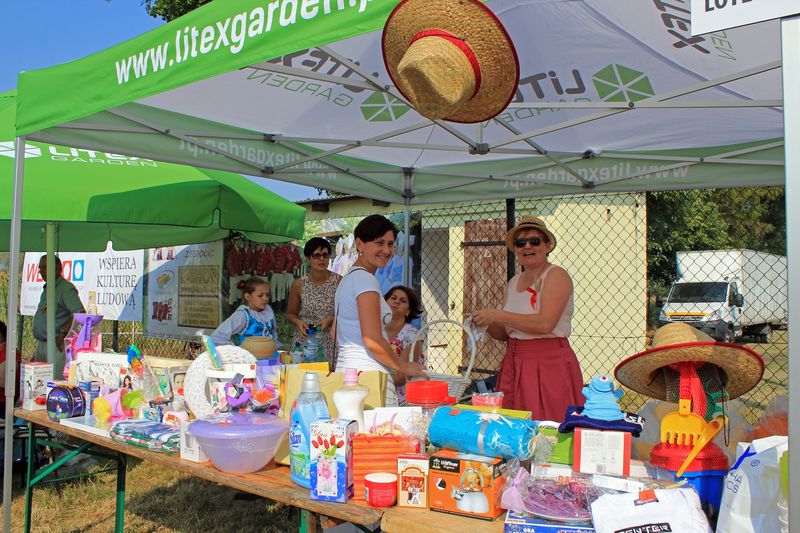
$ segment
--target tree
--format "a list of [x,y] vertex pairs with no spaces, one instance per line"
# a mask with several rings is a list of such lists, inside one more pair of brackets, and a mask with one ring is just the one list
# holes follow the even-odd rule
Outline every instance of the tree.
[[664,297],[676,275],[675,252],[685,250],[695,250],[725,248],[731,244],[727,231],[728,225],[720,212],[718,205],[710,199],[714,191],[704,190],[654,192],[648,194],[648,275],[651,292]]
[[171,21],[211,1],[212,0],[143,0],[143,4],[148,14],[155,18],[160,18],[166,21]]
[[648,192],[648,278],[651,294],[665,296],[676,274],[675,252],[682,251],[729,248],[746,248],[784,255],[786,251],[786,230],[783,187],[763,187],[759,188]]

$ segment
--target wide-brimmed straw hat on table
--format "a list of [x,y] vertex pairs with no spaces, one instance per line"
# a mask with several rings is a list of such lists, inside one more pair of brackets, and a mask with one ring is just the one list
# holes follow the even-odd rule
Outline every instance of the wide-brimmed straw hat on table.
[[720,377],[729,399],[737,398],[754,388],[763,376],[764,364],[760,355],[748,347],[732,343],[718,342],[703,332],[687,324],[675,322],[663,326],[656,331],[651,348],[628,358],[619,363],[615,370],[615,377],[622,385],[647,396],[661,400],[667,400],[667,388],[664,368],[684,362],[714,364],[720,371]]
[[541,231],[546,237],[549,244],[549,248],[548,251],[552,251],[556,246],[557,240],[553,233],[547,228],[545,223],[537,217],[528,215],[520,218],[514,227],[509,230],[506,235],[506,242],[507,246],[511,251],[515,251],[514,243],[517,233],[524,230],[533,229]]
[[488,120],[501,112],[515,95],[519,80],[519,63],[513,43],[497,17],[480,0],[403,0],[395,8],[386,21],[382,39],[383,56],[387,71],[395,85],[421,115],[432,120],[446,120],[464,123],[473,123]]

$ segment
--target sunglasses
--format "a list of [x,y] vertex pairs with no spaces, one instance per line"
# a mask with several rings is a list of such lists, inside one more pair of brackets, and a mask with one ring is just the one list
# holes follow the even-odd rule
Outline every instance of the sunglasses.
[[542,238],[538,236],[534,236],[534,237],[514,239],[513,243],[516,248],[524,248],[527,243],[529,243],[533,246],[538,246],[543,242]]
[[316,260],[324,259],[328,259],[330,257],[330,253],[326,252],[322,252],[324,253],[312,253],[310,257]]

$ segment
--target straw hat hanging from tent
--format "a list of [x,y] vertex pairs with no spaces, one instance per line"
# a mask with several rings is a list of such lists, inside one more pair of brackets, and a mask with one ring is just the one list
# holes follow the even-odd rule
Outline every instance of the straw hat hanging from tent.
[[404,0],[397,5],[385,23],[382,41],[383,57],[387,70],[395,85],[420,114],[430,119],[469,123],[485,121],[499,114],[508,104],[516,92],[519,80],[519,63],[513,43],[505,29],[490,9],[478,0]]

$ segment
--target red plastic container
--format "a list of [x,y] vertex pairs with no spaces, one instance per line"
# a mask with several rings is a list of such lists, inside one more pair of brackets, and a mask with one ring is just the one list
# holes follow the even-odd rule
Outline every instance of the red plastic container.
[[424,409],[434,409],[441,406],[454,404],[456,399],[448,395],[448,385],[445,381],[427,380],[419,380],[406,383],[406,403],[409,405],[420,406]]
[[396,505],[397,493],[397,474],[381,472],[379,473],[373,473],[365,475],[365,499],[370,506],[377,507],[390,507]]

